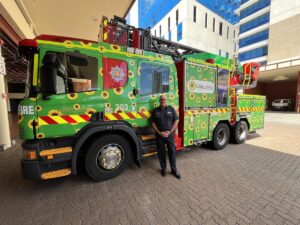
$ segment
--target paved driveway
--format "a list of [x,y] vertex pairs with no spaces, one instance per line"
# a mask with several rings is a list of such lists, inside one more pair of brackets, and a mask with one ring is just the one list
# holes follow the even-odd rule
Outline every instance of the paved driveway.
[[300,224],[300,122],[292,122],[300,119],[300,114],[279,114],[267,113],[265,128],[249,138],[246,144],[238,145],[228,145],[226,149],[221,151],[212,151],[202,147],[177,154],[178,166],[182,175],[182,180],[177,180],[170,174],[163,178],[159,173],[158,161],[156,157],[144,159],[140,169],[133,165],[120,176],[112,180],[98,183],[91,181],[83,171],[79,176],[46,181],[36,182],[24,180],[20,174],[20,162],[21,153],[20,148],[16,147],[0,154],[0,224],[6,225],[29,224],[100,224],[108,225],[121,224],[155,224],[159,225],[194,224],[255,224],[259,225],[268,224]]

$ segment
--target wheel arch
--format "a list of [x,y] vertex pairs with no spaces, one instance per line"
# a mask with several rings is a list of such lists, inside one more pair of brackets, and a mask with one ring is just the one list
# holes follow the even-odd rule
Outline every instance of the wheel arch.
[[76,138],[76,141],[73,147],[72,161],[71,162],[72,174],[75,175],[77,174],[77,169],[78,153],[82,152],[86,153],[87,147],[95,138],[109,134],[118,134],[125,137],[129,142],[132,148],[131,149],[135,161],[138,166],[140,165],[141,153],[141,145],[139,140],[136,135],[134,130],[130,124],[124,121],[109,121],[101,123],[100,121],[90,124],[81,129]]

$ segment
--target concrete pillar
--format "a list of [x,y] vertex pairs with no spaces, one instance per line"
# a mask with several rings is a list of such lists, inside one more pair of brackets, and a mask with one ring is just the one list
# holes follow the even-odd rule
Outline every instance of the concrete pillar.
[[11,146],[10,131],[9,126],[7,102],[8,95],[7,94],[5,86],[5,77],[4,77],[6,72],[5,67],[5,63],[1,53],[1,45],[2,41],[0,39],[0,113],[0,150],[5,150]]
[[295,111],[298,113],[300,113],[300,70],[298,73],[297,89],[296,100],[295,107]]

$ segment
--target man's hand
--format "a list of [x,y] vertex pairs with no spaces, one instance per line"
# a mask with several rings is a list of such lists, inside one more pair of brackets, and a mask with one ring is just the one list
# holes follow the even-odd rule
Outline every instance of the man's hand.
[[159,135],[166,138],[172,133],[170,131],[166,131],[158,133],[161,134]]

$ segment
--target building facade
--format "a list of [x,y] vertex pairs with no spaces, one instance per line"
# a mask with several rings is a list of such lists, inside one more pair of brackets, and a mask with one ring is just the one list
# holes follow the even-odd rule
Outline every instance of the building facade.
[[271,109],[272,100],[285,98],[292,99],[295,107],[295,111],[300,112],[300,34],[300,0],[287,0],[283,1],[273,0],[242,0],[240,8],[236,12],[240,17],[240,21],[237,25],[239,28],[239,38],[238,36],[239,47],[238,51],[239,59],[242,63],[253,61],[261,63],[260,75],[257,88],[247,92],[250,93],[262,94],[267,96],[269,109]]
[[240,16],[240,20],[238,24],[239,30],[239,36],[238,40],[239,44],[239,51],[238,49],[239,60],[242,62],[254,61],[259,62],[263,65],[267,64],[268,45],[269,31],[271,0],[241,0],[241,7],[235,12]]
[[228,57],[233,57],[235,50],[234,40],[236,37],[238,30],[230,23],[195,0],[182,0],[172,7],[151,29],[152,34],[158,37],[164,38],[164,39],[180,43],[197,49]]

